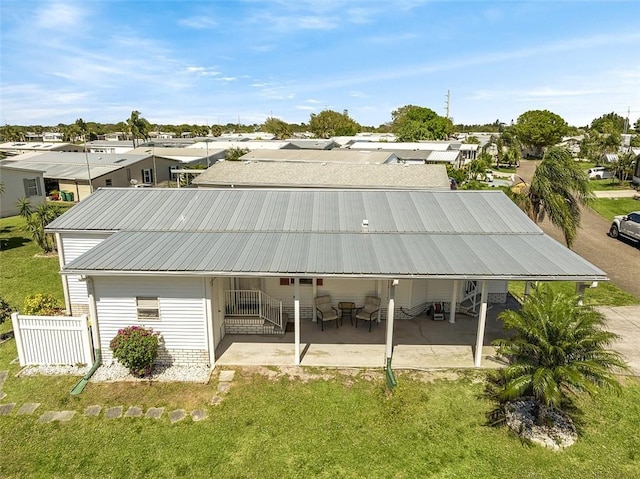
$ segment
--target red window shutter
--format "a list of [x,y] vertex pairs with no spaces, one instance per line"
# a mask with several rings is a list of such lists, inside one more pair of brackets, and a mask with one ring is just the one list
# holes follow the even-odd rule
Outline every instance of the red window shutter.
[[323,286],[323,280],[322,278],[318,278],[316,281],[317,285],[319,286]]
[[289,278],[280,278],[280,285],[287,285],[287,287],[290,283]]

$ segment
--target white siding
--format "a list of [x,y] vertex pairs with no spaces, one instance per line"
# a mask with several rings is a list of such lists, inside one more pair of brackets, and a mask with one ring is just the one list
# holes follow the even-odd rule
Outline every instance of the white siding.
[[[82,255],[99,244],[111,234],[95,234],[63,233],[60,235],[62,242],[62,246],[64,254],[65,265]],[[67,276],[70,304],[88,304],[88,296],[85,282],[79,280],[79,276]]]
[[[127,326],[138,325],[149,327],[162,334],[167,350],[207,350],[206,306],[203,282],[201,278],[144,278],[118,277],[93,277],[102,350],[109,351],[109,343],[119,329]],[[159,297],[160,320],[150,320],[143,322],[137,321],[136,296]]]
[[37,179],[40,194],[28,197],[33,210],[45,201],[46,194],[44,187],[43,172],[6,168],[0,168],[0,180],[4,186],[4,191],[0,199],[0,217],[5,217],[17,215],[19,213],[19,209],[16,205],[20,199],[27,197],[27,193],[24,186],[24,179]]
[[428,301],[428,295],[427,288],[428,282],[424,279],[416,279],[411,281],[411,300],[409,305],[410,309],[420,305]]

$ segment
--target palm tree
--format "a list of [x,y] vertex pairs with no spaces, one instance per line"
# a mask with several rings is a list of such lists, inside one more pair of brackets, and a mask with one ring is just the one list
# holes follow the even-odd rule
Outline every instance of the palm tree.
[[58,205],[47,203],[41,203],[34,211],[28,198],[21,198],[16,205],[19,210],[19,215],[25,219],[26,225],[26,229],[31,235],[36,244],[42,249],[44,253],[49,253],[55,249],[55,242],[51,234],[45,233],[45,228],[49,223],[62,214]]
[[133,110],[130,117],[126,121],[132,138],[134,149],[137,145],[136,140],[139,138],[148,139],[148,132],[150,127],[150,123],[144,118],[140,116],[141,114],[138,110]]
[[580,225],[581,215],[580,206],[588,204],[592,197],[591,187],[587,175],[573,159],[566,149],[559,147],[551,147],[545,154],[542,161],[536,170],[530,184],[516,190],[512,189],[508,193],[523,211],[534,221],[538,223],[548,217],[551,223],[562,230],[567,247],[571,248]]
[[[560,409],[570,401],[572,396],[583,392],[592,395],[601,388],[620,388],[613,373],[617,370],[621,371],[627,368],[620,354],[606,349],[618,336],[602,329],[604,318],[602,314],[589,307],[579,305],[577,295],[559,294],[546,285],[534,290],[524,303],[520,311],[506,310],[499,315],[507,330],[515,331],[515,335],[509,339],[494,340],[498,354],[506,358],[509,364],[497,373],[498,388],[493,395],[502,402],[533,395],[537,404]],[[544,423],[546,411],[544,407],[538,407],[538,424]]]

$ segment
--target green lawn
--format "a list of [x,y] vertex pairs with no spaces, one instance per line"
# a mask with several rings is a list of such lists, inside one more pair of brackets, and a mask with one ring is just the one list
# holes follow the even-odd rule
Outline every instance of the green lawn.
[[640,211],[640,201],[629,198],[596,198],[590,205],[597,213],[609,220],[613,220],[614,216],[619,215],[623,215],[633,211]]
[[[34,401],[43,403],[34,416],[0,416],[1,478],[47,477],[110,477],[329,478],[427,478],[602,477],[635,478],[640,467],[640,381],[627,378],[621,394],[604,393],[593,401],[580,402],[582,436],[576,445],[561,453],[523,443],[506,429],[487,427],[485,416],[493,405],[482,397],[484,375],[483,371],[461,372],[457,378],[439,373],[398,372],[399,387],[390,393],[385,390],[382,371],[345,372],[301,369],[316,375],[307,381],[282,376],[272,380],[252,370],[238,370],[230,392],[219,406],[209,406],[207,401],[217,393],[216,380],[208,385],[115,383],[98,385],[90,383],[82,395],[73,398],[67,393],[77,378],[14,377],[12,373],[5,383],[6,402]],[[94,403],[104,407],[120,405],[161,406],[190,410],[204,406],[210,417],[196,424],[189,418],[172,426],[167,419],[125,418],[111,420],[82,417],[83,408]],[[78,411],[70,423],[38,424],[38,412],[64,409]],[[12,353],[4,354],[6,349],[15,349],[13,340],[0,346],[0,370],[5,369]]]
[[623,182],[618,180],[605,179],[603,180],[590,180],[590,185],[593,191],[612,191],[627,190],[631,190],[632,188],[630,181]]
[[[599,282],[597,287],[593,288],[586,288],[584,298],[584,304],[591,306],[622,306],[640,304],[640,299],[620,289],[611,282]],[[550,282],[546,283],[555,291],[567,294],[575,294],[575,282],[561,281],[558,282]],[[509,281],[509,291],[515,298],[524,299],[525,281]]]

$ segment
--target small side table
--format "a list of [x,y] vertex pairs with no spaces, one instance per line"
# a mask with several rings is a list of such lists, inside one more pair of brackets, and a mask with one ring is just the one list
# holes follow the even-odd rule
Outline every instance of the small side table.
[[350,320],[352,326],[353,324],[353,312],[356,308],[355,303],[353,302],[339,302],[338,305],[339,310],[340,308],[341,314],[341,324],[343,324],[343,321],[344,315],[348,313]]

